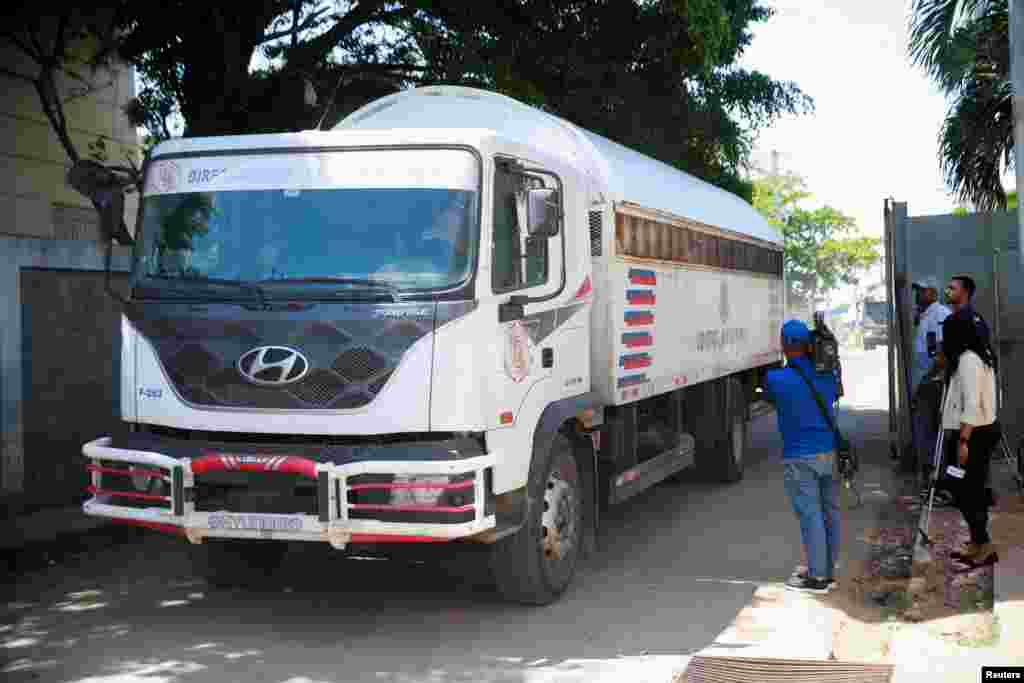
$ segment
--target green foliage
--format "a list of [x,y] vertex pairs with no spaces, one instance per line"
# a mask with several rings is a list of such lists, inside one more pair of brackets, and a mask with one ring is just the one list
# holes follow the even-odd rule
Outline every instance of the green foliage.
[[788,302],[793,308],[811,306],[820,296],[824,296],[844,285],[856,282],[859,274],[880,261],[879,239],[860,235],[854,219],[829,205],[810,210],[801,207],[800,203],[811,197],[802,178],[794,174],[767,176],[754,181],[754,207],[771,223],[781,230],[784,240],[784,260]]
[[[1013,211],[1018,209],[1018,196],[1016,191],[1012,191],[1007,193],[1006,194],[1006,210]],[[952,210],[951,214],[957,216],[966,216],[971,213],[969,210],[963,207],[957,207]]]
[[908,48],[911,58],[947,95],[950,106],[939,134],[939,160],[947,184],[958,197],[986,211],[1006,207],[1006,196],[1001,183],[1002,171],[1013,164],[1013,125],[1010,77],[1008,0],[914,0],[911,14],[910,37]]
[[780,229],[785,224],[788,217],[797,207],[800,202],[812,195],[807,191],[804,179],[794,173],[784,175],[768,175],[753,182],[753,206],[773,225]]
[[[321,0],[253,0],[243,13],[224,1],[168,8],[135,1],[122,2],[120,54],[136,65],[145,85],[127,111],[136,123],[148,129],[151,143],[171,135],[168,118],[181,117],[187,136],[308,129],[322,120],[326,127],[370,100],[406,87],[438,83],[459,84],[497,91],[551,112],[750,199],[753,187],[739,173],[758,131],[784,114],[810,112],[814,104],[794,83],[776,81],[761,73],[739,69],[734,65],[752,39],[751,25],[768,20],[773,12],[755,0],[499,0],[474,4],[431,0],[332,2]],[[305,104],[301,92],[308,81],[319,94],[317,105]],[[271,61],[258,71],[249,68],[255,54]]]
[[740,178],[739,168],[748,155],[756,132],[783,114],[809,112],[814,104],[794,84],[775,81],[765,74],[738,69],[734,63],[751,41],[750,26],[771,17],[771,11],[752,0],[585,0],[554,2],[547,0],[506,0],[490,3],[451,3],[439,0],[416,3],[422,12],[407,27],[426,64],[421,83],[452,83],[492,89],[538,106],[627,146],[751,199],[752,187]]

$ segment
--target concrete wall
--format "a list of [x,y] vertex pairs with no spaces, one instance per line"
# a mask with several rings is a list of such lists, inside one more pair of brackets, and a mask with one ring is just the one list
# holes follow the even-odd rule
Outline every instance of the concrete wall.
[[[98,220],[88,200],[65,184],[65,175],[70,166],[69,158],[43,112],[38,96],[31,82],[0,71],[0,234],[57,239],[99,239]],[[90,74],[94,89],[90,94],[78,96],[83,85],[66,76],[58,84],[66,100],[64,107],[71,137],[82,158],[89,158],[89,144],[102,136],[106,142],[109,163],[124,164],[125,154],[140,160],[139,136],[120,108],[135,95],[134,69],[124,65]],[[0,42],[0,57],[5,69],[32,78],[38,68],[22,53],[5,42]],[[129,194],[126,204],[126,219],[129,229],[133,231],[137,197]]]
[[[26,352],[25,304],[35,298],[22,294],[23,272],[33,268],[38,273],[27,282],[40,281],[40,277],[65,278],[70,286],[86,272],[101,273],[104,268],[104,248],[100,243],[87,241],[61,241],[0,236],[0,311],[0,386],[0,495],[23,494],[26,458],[48,458],[48,453],[26,451],[25,406],[40,382],[39,377],[26,377],[25,367],[50,368],[55,375],[52,387],[78,387],[92,383],[110,371],[105,369],[76,368],[77,357],[108,357],[113,363],[120,348],[120,325],[117,317],[111,313],[112,302],[105,301],[95,280],[55,308],[66,315],[50,325],[31,324],[30,344],[35,358],[28,358]],[[65,400],[59,392],[34,398],[46,402],[45,408],[55,414],[53,428],[66,430],[67,424],[80,421],[75,412],[84,410],[79,402]],[[127,248],[115,248],[113,270],[125,272],[131,262]],[[109,402],[89,407],[91,416],[114,413]],[[32,309],[28,314],[35,320],[45,320],[51,312]],[[54,294],[69,295],[68,285],[50,287]],[[81,401],[82,394],[77,388],[71,391]],[[118,384],[108,388],[115,396]]]
[[[22,428],[24,453],[23,492],[32,505],[58,505],[82,501],[89,476],[82,466],[81,445],[100,436],[120,433],[125,428],[120,419],[120,304],[105,294],[105,273],[31,268],[21,268],[20,275],[22,340]],[[126,275],[118,273],[111,276],[112,286],[124,291]]]
[[[88,422],[108,423],[117,413],[106,397],[117,395],[116,373],[120,328],[112,302],[103,293],[104,246],[100,242],[98,218],[89,200],[65,184],[70,159],[45,115],[31,79],[37,75],[38,66],[13,46],[0,40],[0,58],[5,68],[0,74],[0,340],[0,504],[26,495],[26,471],[31,475],[37,496],[48,479],[61,486],[54,478],[78,481],[69,466],[78,456],[68,448],[88,430]],[[81,158],[91,158],[90,143],[104,139],[108,163],[126,165],[126,156],[141,161],[140,139],[121,108],[135,94],[134,69],[119,64],[93,72],[87,66],[79,69],[89,85],[63,75],[57,80],[70,135]],[[134,231],[137,197],[128,195],[125,219],[130,231]],[[127,249],[117,248],[114,268],[126,271],[129,262]]]

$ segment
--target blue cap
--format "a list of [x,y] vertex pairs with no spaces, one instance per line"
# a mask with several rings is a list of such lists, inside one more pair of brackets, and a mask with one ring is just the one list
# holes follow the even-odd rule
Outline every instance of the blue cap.
[[782,328],[782,337],[785,343],[801,343],[810,341],[810,331],[806,324],[802,321],[793,319],[786,322]]

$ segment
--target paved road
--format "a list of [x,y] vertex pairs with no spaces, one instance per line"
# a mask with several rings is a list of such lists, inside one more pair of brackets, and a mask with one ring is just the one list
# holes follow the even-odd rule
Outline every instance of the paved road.
[[[798,530],[783,494],[774,416],[757,419],[744,481],[728,487],[694,482],[661,485],[606,515],[598,551],[560,602],[542,609],[506,605],[478,581],[476,571],[453,572],[438,566],[367,560],[343,560],[315,547],[291,557],[278,590],[260,593],[211,591],[191,574],[184,543],[154,535],[24,577],[5,589],[7,603],[0,608],[0,669],[8,681],[73,681],[79,683],[187,683],[236,681],[278,683],[477,681],[666,681],[688,656],[710,644],[747,602],[758,583],[785,579],[799,555]],[[849,406],[843,425],[877,430],[879,409],[885,409],[885,349],[844,356]]]

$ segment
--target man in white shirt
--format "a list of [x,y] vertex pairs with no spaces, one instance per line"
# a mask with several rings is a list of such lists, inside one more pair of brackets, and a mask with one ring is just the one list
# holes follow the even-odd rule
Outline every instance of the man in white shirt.
[[[939,403],[941,399],[941,383],[934,380],[932,354],[942,342],[942,322],[951,314],[950,310],[939,302],[939,285],[937,279],[930,277],[917,279],[913,284],[920,313],[914,344],[912,375],[914,440],[918,472],[931,463],[939,426]],[[941,496],[937,499],[940,504],[948,504],[948,496]],[[929,345],[929,336],[934,336],[934,343]]]

